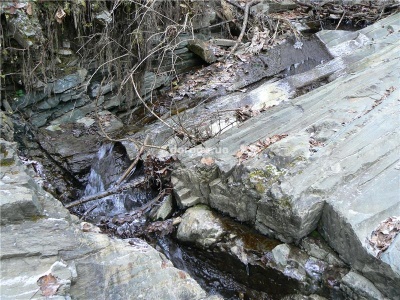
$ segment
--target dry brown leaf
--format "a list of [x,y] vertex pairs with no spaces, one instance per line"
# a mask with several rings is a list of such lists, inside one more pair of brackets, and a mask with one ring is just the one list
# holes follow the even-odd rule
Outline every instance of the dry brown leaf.
[[11,6],[7,8],[9,14],[16,14],[16,8],[13,6]]
[[214,164],[215,160],[211,157],[203,157],[200,162],[203,164],[207,165],[208,166],[212,166],[210,165]]
[[265,141],[260,140],[248,146],[241,146],[234,156],[235,156],[239,159],[239,163],[249,158],[254,157],[272,144],[275,143],[288,136],[288,134],[282,134],[280,135],[275,135],[266,139]]
[[47,275],[41,276],[37,281],[37,283],[40,287],[41,292],[42,290],[42,295],[46,297],[52,296],[56,294],[58,289],[61,285],[56,277],[50,273]]
[[378,259],[384,251],[388,249],[392,242],[400,231],[400,217],[390,217],[380,223],[376,230],[371,233],[371,237],[369,239],[369,243],[374,251]]
[[162,261],[161,266],[162,270],[163,269],[167,268],[167,262],[166,261]]
[[56,13],[55,17],[57,22],[60,24],[62,23],[64,18],[65,18],[66,14],[64,10],[61,8],[59,8]]
[[26,12],[28,15],[32,15],[33,13],[32,3],[30,2],[29,2],[26,8]]
[[178,271],[178,274],[181,279],[186,279],[187,278],[186,274],[182,271]]

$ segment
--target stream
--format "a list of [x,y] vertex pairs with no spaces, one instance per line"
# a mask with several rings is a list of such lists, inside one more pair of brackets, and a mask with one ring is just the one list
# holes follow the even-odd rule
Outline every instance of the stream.
[[[256,265],[245,265],[239,260],[221,251],[205,250],[177,240],[175,234],[162,236],[153,235],[146,236],[147,240],[173,262],[174,266],[189,273],[209,294],[220,294],[226,299],[278,299],[282,296],[296,290],[297,282],[289,280],[272,269],[268,270]],[[134,189],[83,204],[76,213],[84,214],[84,217],[92,222],[97,223],[109,219],[127,216],[152,199],[154,193],[141,189]],[[86,186],[83,193],[84,196],[94,195],[107,189],[115,176],[109,174],[123,173],[122,166],[126,165],[119,149],[111,143],[101,145],[92,165]],[[139,215],[128,223],[125,223],[116,229],[116,233],[129,239],[135,237],[135,233],[141,233],[140,227],[145,227],[151,221],[147,215]],[[280,242],[268,239],[256,233],[251,229],[243,226],[239,229],[247,228],[249,237],[257,234],[257,239],[264,238],[267,245],[275,246]],[[134,176],[142,176],[142,170],[133,171]],[[127,238],[126,231],[132,234]],[[227,221],[233,226],[233,221]]]
[[[166,196],[150,208],[143,209],[158,193],[156,184],[131,189],[80,205],[73,211],[84,219],[97,224],[105,233],[125,239],[144,238],[161,252],[178,268],[187,272],[210,294],[218,294],[229,300],[241,299],[281,299],[288,295],[316,293],[337,299],[342,299],[337,286],[326,278],[335,277],[337,270],[301,253],[296,254],[287,266],[277,266],[272,250],[282,242],[263,236],[244,224],[240,224],[228,218],[215,213],[215,220],[223,223],[225,237],[209,247],[200,247],[194,242],[183,242],[177,238],[173,222],[182,216],[183,211],[179,210],[176,203],[172,204],[168,214],[172,219],[155,220],[154,214],[170,196]],[[299,57],[292,43],[285,44],[265,57],[264,62],[269,64],[266,72],[263,68],[254,72],[254,78],[269,79],[271,75],[278,73],[281,78],[309,71],[321,62],[331,59],[315,38],[302,39],[303,55]],[[106,142],[100,146],[91,165],[86,185],[82,192],[83,197],[94,195],[107,190],[117,181],[130,164],[126,149],[121,143]],[[140,162],[127,177],[126,182],[147,176],[145,163]],[[199,113],[195,110],[187,109],[185,113],[189,121],[197,120]],[[297,94],[304,93],[326,82],[317,83],[313,86],[309,86],[304,90],[298,90]],[[275,61],[283,55],[281,63]],[[152,131],[156,131],[163,130],[155,127]],[[213,129],[213,123],[206,125]],[[231,120],[235,125],[237,120]],[[223,101],[217,105],[224,105]],[[208,109],[214,105],[210,103]],[[228,108],[231,103],[226,103]],[[249,101],[246,97],[243,101]]]
[[[211,295],[218,295],[230,300],[255,299],[280,299],[289,295],[315,292],[338,299],[343,299],[334,285],[329,286],[328,281],[323,277],[335,276],[337,270],[309,259],[305,262],[303,254],[292,258],[297,267],[288,265],[283,272],[275,265],[272,250],[278,245],[285,245],[278,241],[264,236],[247,226],[213,212],[216,222],[222,225],[226,234],[219,242],[207,247],[200,247],[195,243],[183,242],[177,238],[176,231],[169,233],[167,224],[170,220],[153,222],[148,213],[137,212],[158,193],[153,188],[137,188],[83,204],[76,212],[88,220],[99,225],[107,234],[134,241],[137,237],[145,239],[164,255],[178,268],[188,273]],[[88,183],[84,190],[84,196],[90,196],[106,190],[118,177],[128,165],[128,161],[122,147],[118,144],[106,143],[100,147],[94,160],[88,178]],[[143,167],[139,165],[132,173],[128,181],[143,176]],[[171,217],[178,217],[182,215],[182,211],[175,209]],[[298,270],[303,270],[311,276],[302,276]],[[158,227],[162,230],[154,232],[147,229]],[[303,263],[304,268],[297,266]],[[210,220],[200,220],[206,222]]]

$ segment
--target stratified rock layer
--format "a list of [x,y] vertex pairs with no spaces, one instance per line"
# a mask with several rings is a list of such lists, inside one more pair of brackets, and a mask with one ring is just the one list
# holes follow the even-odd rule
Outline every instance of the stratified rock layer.
[[[399,299],[398,289],[400,285],[399,256],[393,249],[398,249],[398,238],[380,258],[376,258],[369,246],[368,239],[375,228],[388,217],[400,215],[399,155],[400,143],[399,131],[400,119],[398,82],[400,77],[398,51],[400,45],[399,16],[395,15],[353,34],[333,31],[319,33],[320,37],[335,58],[331,72],[325,72],[331,82],[303,96],[283,102],[264,113],[247,121],[238,128],[233,128],[180,156],[181,164],[174,173],[175,193],[180,207],[188,207],[202,202],[241,221],[246,221],[264,234],[273,235],[284,241],[298,241],[318,227],[330,245],[356,270],[366,277],[385,295],[393,299]],[[237,154],[241,147],[251,145],[278,134],[288,136],[271,145],[260,153],[247,159],[239,158]],[[299,86],[297,79],[304,82],[306,73],[296,78],[289,78],[287,82],[293,87]],[[318,72],[318,68],[308,72]]]
[[[159,253],[145,242],[139,239],[131,239],[130,244],[126,241],[113,239],[99,232],[98,228],[88,223],[80,223],[77,217],[73,216],[54,198],[44,191],[32,178],[35,174],[22,164],[16,153],[16,144],[0,139],[1,161],[0,199],[1,217],[1,299],[45,299],[54,294],[53,299],[188,299],[204,299],[206,295],[199,285],[184,272],[174,268],[170,261],[162,259]],[[43,275],[54,275],[59,286],[52,291],[50,281],[39,290],[38,281]]]

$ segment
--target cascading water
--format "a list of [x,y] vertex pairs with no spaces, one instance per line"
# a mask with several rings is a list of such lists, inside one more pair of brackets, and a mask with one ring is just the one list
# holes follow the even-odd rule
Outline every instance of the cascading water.
[[[99,149],[91,167],[90,173],[88,177],[88,181],[84,191],[84,197],[95,195],[106,190],[114,184],[129,165],[129,161],[125,153],[119,149],[118,144],[110,143],[102,145]],[[133,189],[124,191],[120,193],[111,195],[100,199],[88,202],[82,205],[82,212],[88,212],[87,217],[94,220],[98,220],[102,217],[109,217],[129,212],[134,209],[144,204],[149,198],[146,192],[140,189]]]

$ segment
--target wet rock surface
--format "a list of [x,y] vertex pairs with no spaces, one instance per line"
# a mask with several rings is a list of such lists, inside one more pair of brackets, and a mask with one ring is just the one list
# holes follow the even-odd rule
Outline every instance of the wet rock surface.
[[[83,176],[80,174],[87,174],[101,143],[105,139],[99,132],[99,126],[97,122],[97,117],[93,116],[92,118],[88,117],[82,117],[78,119],[74,123],[70,122],[66,123],[56,124],[43,128],[39,129],[38,138],[41,147],[56,160],[62,166],[78,178]],[[114,115],[107,111],[99,112],[100,127],[101,125],[105,132],[111,135],[123,127],[122,122],[117,119]]]
[[[176,236],[178,240],[192,247],[192,253],[196,248],[204,250],[199,256],[227,274],[231,274],[231,279],[235,281],[234,285],[229,284],[222,279],[218,291],[229,298],[232,293],[238,294],[243,291],[241,285],[246,286],[247,290],[243,290],[244,297],[264,299],[264,297],[275,299],[280,299],[286,295],[304,294],[302,295],[317,294],[332,299],[343,299],[346,294],[339,288],[343,276],[348,273],[349,269],[339,258],[323,241],[321,237],[307,238],[303,242],[308,248],[303,250],[297,247],[274,240],[263,236],[246,226],[238,224],[233,221],[214,212],[208,207],[204,205],[197,205],[186,210],[179,225]],[[311,255],[307,249],[314,249]],[[197,272],[202,272],[200,266]]]
[[[1,140],[2,157],[0,194],[2,215],[1,234],[1,299],[46,299],[50,296],[60,299],[186,299],[205,299],[206,294],[188,274],[173,267],[169,260],[163,260],[155,249],[140,239],[132,240],[130,244],[126,241],[113,239],[99,232],[97,227],[87,223],[81,223],[77,217],[70,215],[60,202],[43,190],[31,177],[33,173],[24,166],[16,154],[16,144]],[[54,281],[47,279],[47,287],[43,275],[50,276]],[[54,290],[49,285],[50,281],[56,286]],[[8,159],[8,163],[4,165],[4,159]]]

